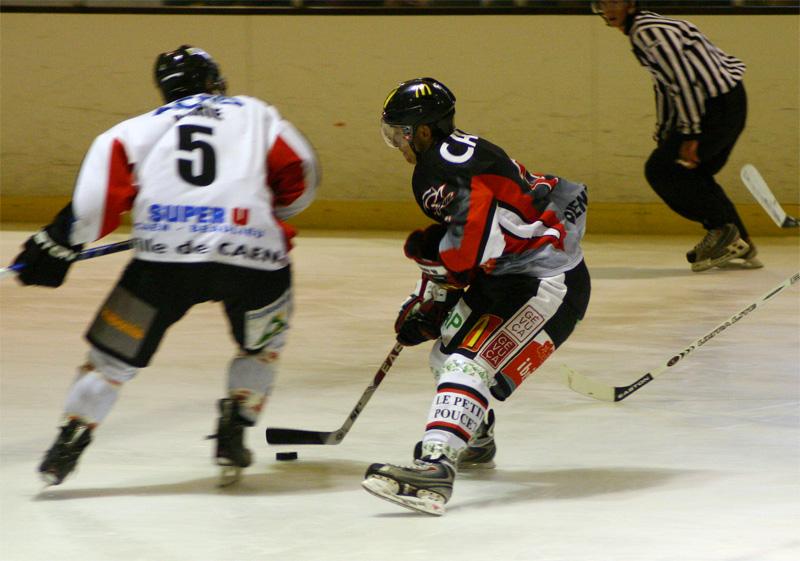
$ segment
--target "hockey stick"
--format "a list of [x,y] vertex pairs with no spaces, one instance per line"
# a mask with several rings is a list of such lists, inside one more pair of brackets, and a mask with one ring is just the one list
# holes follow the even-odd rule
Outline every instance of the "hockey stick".
[[755,167],[751,164],[746,164],[741,168],[740,177],[747,188],[773,221],[781,228],[791,228],[800,227],[800,222],[797,218],[787,215],[772,193],[764,179]]
[[336,445],[342,441],[388,372],[398,355],[403,350],[403,345],[396,343],[376,373],[371,384],[367,387],[344,423],[337,431],[314,431],[298,429],[276,428],[266,428],[266,441],[271,444],[305,444]]
[[[84,250],[77,256],[76,261],[84,260],[128,250],[132,248],[134,244],[134,239],[124,241],[96,247]],[[19,271],[24,268],[24,264],[18,264],[5,268],[0,268],[0,279],[15,274]]]
[[602,401],[617,402],[624,399],[682,360],[696,349],[702,346],[718,334],[747,316],[752,312],[786,288],[794,284],[800,280],[800,271],[789,278],[753,303],[746,307],[675,355],[670,358],[667,362],[658,368],[649,372],[628,386],[610,386],[593,380],[580,374],[564,365],[562,369],[567,385],[576,392]]

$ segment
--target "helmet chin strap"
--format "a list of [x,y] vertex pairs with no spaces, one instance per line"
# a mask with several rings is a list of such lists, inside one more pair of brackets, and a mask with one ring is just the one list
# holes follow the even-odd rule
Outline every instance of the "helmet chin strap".
[[412,125],[412,133],[411,138],[408,142],[408,144],[411,150],[415,155],[417,157],[421,156],[421,152],[417,151],[416,146],[415,148],[414,138],[416,135],[416,133],[418,125],[414,125],[413,127]]

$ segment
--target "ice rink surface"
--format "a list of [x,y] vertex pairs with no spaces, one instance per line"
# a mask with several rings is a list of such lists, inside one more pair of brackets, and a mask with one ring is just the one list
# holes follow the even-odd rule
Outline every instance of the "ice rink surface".
[[[61,289],[23,288],[6,278],[0,289],[0,560],[5,561],[793,561],[800,559],[800,284],[790,288],[620,404],[601,403],[570,391],[560,378],[561,363],[615,386],[633,382],[800,269],[800,247],[796,238],[758,238],[764,269],[690,272],[682,254],[698,240],[687,238],[588,237],[584,246],[594,285],[588,316],[562,348],[506,402],[497,406],[497,469],[460,476],[444,518],[426,517],[374,498],[359,487],[365,468],[373,461],[409,462],[414,443],[421,437],[433,391],[426,346],[405,349],[344,442],[337,446],[271,447],[264,440],[265,426],[333,430],[340,426],[392,346],[395,312],[416,281],[417,268],[403,258],[401,234],[354,235],[301,231],[295,252],[295,317],[275,391],[257,427],[247,434],[257,459],[238,486],[219,490],[207,435],[215,432],[215,401],[223,395],[225,368],[234,350],[218,303],[199,306],[169,332],[151,366],[130,382],[73,474],[60,486],[44,490],[34,471],[55,436],[65,393],[86,353],[83,332],[131,254],[125,252],[76,264]],[[8,264],[28,232],[8,231],[0,233],[0,261]],[[298,450],[298,461],[276,462],[275,452]],[[125,239],[115,234],[102,243]]]

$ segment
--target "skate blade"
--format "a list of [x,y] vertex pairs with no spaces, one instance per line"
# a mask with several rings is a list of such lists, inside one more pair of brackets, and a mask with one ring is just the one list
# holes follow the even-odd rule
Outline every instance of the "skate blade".
[[371,477],[361,482],[362,487],[371,494],[377,497],[399,505],[405,508],[418,512],[434,516],[440,516],[445,514],[445,502],[428,498],[421,498],[394,494],[391,483],[376,477]]
[[42,490],[45,490],[50,487],[60,484],[63,480],[58,478],[58,476],[50,472],[39,472],[39,476],[41,480],[44,484]]
[[732,260],[719,265],[716,267],[723,269],[739,269],[748,270],[759,269],[764,267],[763,263],[757,258],[753,258],[745,260],[739,259]]
[[237,466],[221,466],[221,468],[218,486],[220,488],[228,487],[237,483],[241,480],[242,468]]
[[495,469],[496,465],[494,461],[495,460],[491,460],[487,462],[470,462],[458,463],[458,471],[475,471]]

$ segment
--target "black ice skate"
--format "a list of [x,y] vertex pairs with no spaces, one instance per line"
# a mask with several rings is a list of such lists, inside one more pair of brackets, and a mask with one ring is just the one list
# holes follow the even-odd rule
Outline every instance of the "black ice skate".
[[216,463],[223,467],[220,478],[220,486],[228,486],[240,480],[242,469],[252,465],[252,452],[244,446],[244,429],[252,424],[239,415],[239,401],[229,398],[219,399],[220,416],[218,420],[217,433],[208,437],[210,439],[216,439],[217,443],[215,455]]
[[[457,467],[459,471],[464,470],[494,469],[495,465],[494,458],[496,454],[496,446],[494,438],[495,417],[492,409],[490,409],[466,447],[460,454],[457,461]],[[418,441],[415,446],[413,456],[415,460],[419,459],[422,455],[422,441]]]
[[436,457],[426,456],[409,466],[374,463],[367,469],[362,486],[371,494],[409,509],[427,514],[439,516],[445,513],[445,503],[451,498],[456,471],[453,465],[447,457],[438,454]]
[[697,272],[704,271],[714,267],[721,266],[732,260],[743,256],[748,253],[750,247],[746,241],[741,238],[737,227],[733,224],[726,224],[721,227],[709,230],[706,235],[686,256],[691,266],[692,271]]
[[40,477],[49,485],[59,485],[75,468],[81,454],[91,441],[92,427],[78,420],[73,419],[61,427],[61,431],[51,448],[47,452],[39,467]]

